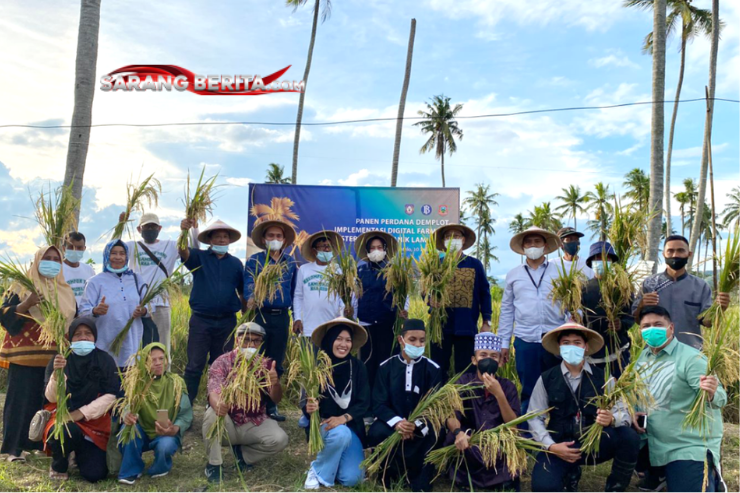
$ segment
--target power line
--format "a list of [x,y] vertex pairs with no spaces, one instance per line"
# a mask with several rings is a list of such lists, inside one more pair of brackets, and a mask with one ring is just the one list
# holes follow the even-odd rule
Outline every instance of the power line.
[[[114,123],[83,125],[42,125],[16,124],[0,125],[0,128],[62,129],[67,128],[84,128],[121,127],[151,127],[186,126],[233,125],[289,126],[295,126],[295,122],[268,122],[246,121],[225,121],[223,122],[183,122],[140,124]],[[494,118],[547,113],[593,110],[612,109],[644,105],[652,105],[654,101],[642,101],[636,102],[598,106],[587,106],[554,108],[503,113],[465,116],[457,116],[456,119],[471,119]],[[397,121],[397,117],[363,119],[328,122],[303,122],[300,126],[324,126],[363,123]],[[697,98],[677,101],[681,103],[706,102],[708,98]],[[740,103],[740,100],[721,98],[709,98],[719,102]],[[403,117],[402,120],[422,120],[426,117]],[[656,102],[665,104],[676,103],[670,100]]]

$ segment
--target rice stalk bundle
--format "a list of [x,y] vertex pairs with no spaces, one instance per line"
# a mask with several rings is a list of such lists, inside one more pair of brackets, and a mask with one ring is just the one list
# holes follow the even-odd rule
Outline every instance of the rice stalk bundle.
[[[450,382],[440,387],[432,389],[421,398],[416,407],[406,420],[410,422],[423,421],[437,437],[448,419],[455,416],[457,412],[464,412],[464,401],[475,397],[471,391],[480,386],[470,384],[460,384],[452,383],[458,380],[460,373],[450,380]],[[361,463],[360,467],[365,469],[368,474],[374,474],[385,468],[393,453],[403,440],[401,434],[395,433],[379,444],[367,458]]]
[[161,193],[161,184],[152,174],[136,185],[127,182],[127,196],[126,207],[124,211],[122,220],[118,222],[113,229],[112,240],[122,238],[124,231],[128,230],[129,236],[133,238],[133,229],[130,218],[132,212],[136,210],[143,213],[145,209],[144,202],[150,208],[157,206],[159,197]]
[[277,295],[283,296],[282,281],[288,269],[288,263],[283,261],[275,262],[270,262],[269,249],[264,264],[257,264],[257,272],[251,273],[254,280],[253,296],[257,307],[262,308],[265,302],[271,303],[276,299]]
[[613,218],[607,236],[619,259],[619,263],[626,268],[629,263],[630,259],[640,254],[644,257],[648,248],[647,236],[648,224],[655,214],[645,210],[630,206],[623,206],[616,197],[615,200]]
[[[191,195],[190,172],[188,171],[184,201],[185,209],[185,218],[202,223],[206,221],[208,215],[211,214],[215,198],[214,194],[216,187],[215,182],[217,175],[204,180],[205,166],[201,172],[198,182],[192,194]],[[188,246],[188,231],[181,231],[178,241],[178,248],[184,251]]]
[[449,287],[453,280],[457,271],[457,267],[462,257],[455,252],[448,251],[444,254],[439,252],[436,247],[436,235],[432,234],[423,249],[419,258],[416,262],[417,268],[420,274],[419,281],[419,287],[422,297],[430,306],[430,315],[428,327],[429,338],[430,342],[441,345],[442,337],[442,330],[447,318],[447,308],[451,303]]
[[[319,399],[321,393],[325,391],[329,385],[333,385],[333,378],[331,358],[322,350],[316,351],[309,337],[301,337],[298,342],[297,358],[291,360],[288,369],[288,386],[297,383],[305,391],[307,398]],[[324,444],[320,431],[320,417],[318,411],[310,415],[308,450],[309,455],[317,454],[323,449]]]
[[337,254],[322,272],[322,281],[327,285],[327,297],[335,296],[342,300],[346,309],[350,315],[350,318],[354,318],[352,304],[353,296],[357,299],[361,298],[362,294],[362,284],[357,273],[357,263],[350,250],[346,249],[342,250],[338,243],[333,246]]
[[[721,293],[732,293],[737,290],[740,282],[740,230],[736,227],[734,231],[726,241],[725,252],[719,256],[719,260],[720,268],[718,280],[717,291]],[[711,321],[713,325],[721,322],[723,312],[716,298],[711,307],[698,316],[700,320],[707,319]]]
[[[609,329],[608,329],[612,342],[612,347],[618,347],[618,334],[611,327],[621,327],[621,317],[630,310],[633,293],[633,284],[631,275],[621,264],[604,262],[604,270],[598,279],[601,296],[601,300],[599,304],[604,310]],[[621,357],[616,360],[621,364]]]
[[[188,276],[187,272],[182,271],[182,263],[170,276],[160,281],[155,283],[147,289],[146,294],[141,299],[140,305],[143,307],[149,304],[157,297],[161,295],[168,296],[170,288],[180,285],[184,278]],[[110,346],[110,351],[117,355],[120,353],[123,343],[136,319],[132,316],[127,322],[119,334],[117,334]]]
[[59,187],[55,190],[53,196],[51,190],[45,194],[42,190],[35,202],[35,217],[42,230],[47,245],[56,247],[63,255],[64,249],[64,239],[68,233],[77,229],[77,222],[75,212],[79,207],[80,201],[73,196],[71,185]]
[[[300,358],[300,342],[303,336],[294,332],[291,327],[288,339],[285,357],[286,361],[286,368],[289,368],[292,362]],[[288,400],[296,402],[300,401],[301,388],[297,381],[286,381],[286,384],[284,394],[288,396]]]
[[402,323],[402,319],[400,316],[400,311],[404,310],[407,299],[413,293],[416,274],[414,267],[414,261],[412,257],[408,255],[404,239],[402,238],[399,247],[383,269],[382,274],[386,282],[385,287],[386,292],[392,296],[392,307],[396,309],[396,318],[394,326],[394,333],[398,336]]
[[563,260],[561,257],[561,269],[559,269],[559,276],[552,280],[552,289],[550,295],[553,306],[559,304],[560,314],[569,313],[572,320],[579,324],[583,324],[582,289],[586,279],[578,267],[576,262],[572,262],[570,268],[566,268]]

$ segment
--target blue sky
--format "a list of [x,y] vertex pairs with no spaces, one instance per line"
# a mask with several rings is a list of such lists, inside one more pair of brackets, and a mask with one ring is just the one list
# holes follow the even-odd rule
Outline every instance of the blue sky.
[[[652,29],[651,13],[622,9],[614,0],[533,0],[433,0],[410,2],[336,0],[329,19],[319,26],[303,121],[325,122],[361,118],[395,117],[403,76],[410,18],[417,18],[416,46],[405,115],[413,117],[427,99],[442,93],[465,106],[462,115],[472,115],[650,100],[652,60],[640,51],[644,36]],[[649,168],[650,107],[639,106],[621,109],[568,112],[460,121],[464,134],[457,153],[446,160],[447,185],[460,188],[463,196],[480,181],[499,194],[495,243],[500,261],[490,272],[500,277],[520,261],[508,248],[510,218],[556,196],[571,183],[588,190],[601,180],[621,192],[623,175],[634,167]],[[205,165],[225,184],[214,215],[244,230],[247,222],[246,183],[263,180],[268,162],[277,162],[290,170],[293,138],[292,127],[250,126],[212,126],[208,127],[102,128],[92,130],[85,182],[82,231],[91,238],[90,251],[99,262],[104,242],[97,239],[113,225],[125,201],[125,185],[130,178],[155,172],[165,188],[158,211],[167,226],[162,236],[174,238],[181,215],[185,173]],[[302,79],[310,33],[311,6],[292,11],[281,2],[225,1],[217,2],[179,2],[176,6],[145,2],[103,2],[97,78],[127,64],[176,64],[201,74],[267,74],[292,64],[284,79]],[[0,20],[2,109],[0,124],[69,123],[72,114],[78,2],[9,1]],[[0,250],[27,257],[42,240],[33,221],[29,193],[62,180],[69,131],[0,129],[0,213]],[[202,97],[187,93],[95,93],[93,123],[149,123],[207,121],[295,121],[298,94],[282,94],[257,97]],[[299,163],[299,184],[389,185],[395,122],[303,127]],[[731,188],[738,185],[738,103],[716,103],[713,140],[717,198],[721,205]],[[675,142],[672,186],[678,191],[684,177],[698,177],[705,111],[703,101],[680,106]],[[721,15],[727,25],[720,44],[717,96],[738,99],[740,52],[739,6],[723,1]],[[440,186],[439,166],[432,155],[417,152],[425,139],[410,121],[404,126],[398,186]],[[682,99],[702,97],[707,79],[709,42],[702,37],[689,46]],[[672,38],[668,49],[666,99],[673,99],[679,64],[678,41]],[[705,8],[711,3],[705,0],[694,3]],[[667,123],[673,106],[666,105]]]

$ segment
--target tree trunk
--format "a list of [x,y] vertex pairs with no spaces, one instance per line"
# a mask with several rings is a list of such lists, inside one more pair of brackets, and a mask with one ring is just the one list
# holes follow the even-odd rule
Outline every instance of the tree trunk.
[[300,134],[303,110],[305,97],[305,93],[308,87],[308,80],[311,66],[312,58],[316,35],[319,14],[320,0],[316,0],[314,11],[311,36],[308,52],[307,60],[303,78],[304,86],[304,91],[300,93],[294,141],[292,169],[292,176],[291,180],[293,185],[297,183],[298,154],[300,138]]
[[685,215],[683,205],[682,205],[680,210],[681,214],[681,220],[682,236],[685,236]]
[[574,228],[577,232],[577,222],[575,210],[573,215],[574,223]]
[[[712,23],[711,44],[709,66],[709,76],[707,110],[705,124],[704,146],[703,146],[699,186],[695,218],[702,218],[705,197],[708,167],[708,156],[710,151],[713,113],[716,79],[717,60],[720,24],[719,15],[719,0],[712,0]],[[691,251],[695,249],[701,230],[700,220],[693,221],[689,246]],[[688,265],[691,266],[693,258],[689,257]]]
[[649,208],[650,212],[654,215],[648,225],[648,250],[647,261],[653,261],[653,273],[657,272],[657,264],[662,227],[664,185],[663,180],[664,162],[664,116],[665,68],[666,34],[666,0],[654,0],[653,39],[652,97],[651,138],[651,162]]
[[[714,188],[712,150],[710,145],[708,155],[709,174],[711,207],[711,217],[712,247],[713,255],[712,268],[713,290],[716,294],[718,290],[718,271],[717,248],[717,235],[716,212],[715,192]],[[708,251],[708,240],[705,250]],[[705,91],[709,91],[705,86]]]
[[406,63],[405,74],[402,89],[398,112],[394,147],[392,167],[391,186],[396,188],[397,184],[398,165],[404,113],[406,100],[411,72],[415,34],[416,24],[416,20],[412,18],[411,23]]
[[444,165],[444,153],[442,153],[441,156],[441,173],[442,183],[442,187],[445,188],[445,184]]
[[[80,202],[82,196],[83,182],[91,129],[91,114],[94,95],[100,19],[100,0],[81,0],[80,17],[76,57],[75,76],[74,106],[71,124],[64,181],[64,186],[71,186],[73,196]],[[79,206],[75,212],[75,222],[79,224]]]
[[685,64],[685,53],[687,44],[686,35],[684,34],[685,28],[685,23],[684,21],[682,32],[681,57],[679,75],[678,79],[670,129],[665,168],[665,201],[666,223],[666,234],[669,236],[672,230],[671,202],[671,189],[670,180],[672,151],[675,127],[684,74]]

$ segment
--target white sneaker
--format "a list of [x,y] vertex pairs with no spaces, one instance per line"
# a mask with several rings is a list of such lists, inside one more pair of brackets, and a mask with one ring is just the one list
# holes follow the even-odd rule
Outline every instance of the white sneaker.
[[152,474],[151,478],[158,478],[163,477],[168,475],[169,471],[167,471],[159,474],[153,475]]
[[313,468],[310,468],[307,474],[307,477],[304,486],[304,490],[318,490],[321,486],[318,478]]

